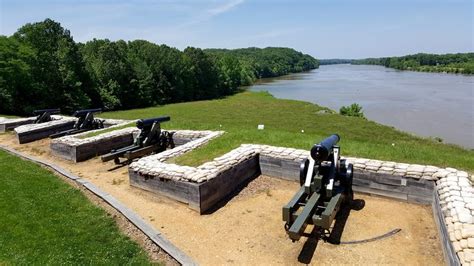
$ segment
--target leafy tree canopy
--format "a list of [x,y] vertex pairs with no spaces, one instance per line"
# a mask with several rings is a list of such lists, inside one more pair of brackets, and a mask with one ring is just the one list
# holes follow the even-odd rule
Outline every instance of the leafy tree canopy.
[[216,98],[235,93],[241,85],[251,85],[257,78],[271,77],[318,68],[318,61],[310,56],[301,53],[289,48],[251,48],[231,50],[219,49],[204,50],[192,47],[188,47],[183,51],[163,45],[158,45],[144,40],[124,41],[115,41],[94,39],[83,44],[74,41],[69,31],[53,20],[47,19],[41,22],[26,24],[10,37],[0,35],[0,112],[8,114],[29,115],[35,109],[60,107],[65,114],[80,108],[103,107],[110,110],[143,107],[169,103]]

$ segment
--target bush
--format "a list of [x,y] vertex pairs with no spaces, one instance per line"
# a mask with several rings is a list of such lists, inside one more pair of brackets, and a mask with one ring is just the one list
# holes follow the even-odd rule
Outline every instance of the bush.
[[341,115],[348,116],[360,117],[364,117],[364,115],[362,111],[362,106],[356,103],[354,103],[349,106],[342,106],[339,111]]

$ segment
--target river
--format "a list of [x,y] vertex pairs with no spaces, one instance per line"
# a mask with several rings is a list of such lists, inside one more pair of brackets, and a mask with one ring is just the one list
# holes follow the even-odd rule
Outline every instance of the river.
[[340,64],[342,65],[324,65],[319,68],[309,72],[288,75],[283,77],[267,79],[263,79],[248,89],[255,91],[267,91],[278,98],[302,100],[312,102],[338,111],[341,106],[349,105],[355,102],[362,106],[364,114],[368,119],[425,137],[439,137],[446,143],[458,144],[463,147],[473,149],[474,145],[474,76],[437,73],[428,73],[396,70],[379,66]]

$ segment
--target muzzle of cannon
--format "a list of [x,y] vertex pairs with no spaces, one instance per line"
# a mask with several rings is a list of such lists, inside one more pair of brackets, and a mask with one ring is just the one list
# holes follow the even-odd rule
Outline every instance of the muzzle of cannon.
[[61,137],[67,135],[71,135],[80,133],[92,130],[104,128],[104,120],[96,119],[94,118],[94,114],[102,111],[102,109],[99,108],[95,109],[87,109],[75,111],[73,115],[78,118],[72,129],[56,133],[50,136],[50,138],[56,138]]
[[317,162],[321,162],[327,160],[332,151],[333,146],[334,146],[338,143],[340,139],[339,135],[335,134],[333,134],[319,143],[314,145],[311,150],[310,153],[312,158]]
[[36,124],[52,121],[54,119],[50,116],[52,115],[61,113],[60,112],[60,109],[41,109],[37,110],[34,110],[33,113],[36,117],[37,116],[34,122]]
[[[134,159],[139,157],[153,153],[161,152],[169,148],[173,148],[174,146],[172,134],[167,131],[161,130],[161,122],[171,121],[169,116],[163,116],[161,117],[146,119],[141,119],[137,121],[136,125],[140,132],[134,140],[132,145],[119,149],[113,150],[109,153],[102,156],[101,159],[104,162],[112,160],[117,164],[123,164],[129,162]],[[125,158],[125,160],[121,162],[120,158]]]
[[78,117],[78,118],[87,116],[89,114],[93,114],[102,112],[102,110],[101,108],[97,108],[95,109],[88,109],[78,110],[74,112],[73,116]]
[[304,233],[307,225],[312,224],[322,231],[329,231],[334,219],[342,204],[350,202],[353,194],[352,189],[353,166],[345,160],[340,158],[340,148],[337,144],[340,138],[336,133],[313,146],[310,152],[311,156],[303,161],[300,167],[300,183],[301,187],[288,204],[283,207],[283,220],[285,223],[285,228],[291,240],[295,241],[299,240]]

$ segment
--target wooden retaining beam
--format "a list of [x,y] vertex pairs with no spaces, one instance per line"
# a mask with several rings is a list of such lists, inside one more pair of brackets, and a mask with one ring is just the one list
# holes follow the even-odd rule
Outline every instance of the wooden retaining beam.
[[354,171],[353,188],[354,191],[360,192],[393,198],[413,203],[423,204],[427,205],[433,203],[433,190],[435,189],[435,185],[434,181],[419,179],[421,180],[415,180],[415,179],[392,175],[365,171]]
[[445,222],[445,218],[441,209],[440,201],[438,193],[435,188],[433,191],[433,198],[432,207],[434,219],[438,230],[441,243],[443,250],[444,259],[446,264],[452,266],[457,266],[461,265],[460,261],[452,244],[450,240],[447,228]]
[[139,188],[155,193],[161,194],[176,200],[187,204],[192,209],[202,214],[214,207],[218,203],[230,195],[234,191],[247,181],[260,175],[259,161],[258,156],[254,156],[246,160],[221,173],[213,179],[202,183],[198,183],[166,179],[150,176],[143,176],[135,172],[129,168],[130,185]]
[[17,132],[17,138],[19,143],[22,144],[31,142],[45,138],[46,138],[55,133],[56,133],[67,130],[72,129],[76,121],[72,120],[66,120],[62,122],[64,123],[57,123],[50,126],[41,127],[39,128],[27,131]]
[[50,147],[53,154],[64,159],[69,160],[75,162],[81,162],[87,160],[96,156],[102,155],[108,153],[113,149],[117,149],[125,147],[133,144],[133,135],[131,132],[130,134],[118,135],[110,137],[111,138],[102,139],[92,142],[75,145],[71,145],[67,143],[61,142],[51,142]]
[[[431,204],[433,200],[432,193],[435,186],[434,182],[429,180],[417,180],[410,178],[366,171],[354,170],[353,187],[354,191],[397,199],[409,202],[423,204]],[[267,176],[276,177],[292,181],[299,181],[299,170],[301,162],[260,155],[260,161],[259,163],[262,174]]]
[[287,160],[264,155],[260,155],[259,160],[259,164],[262,174],[268,176],[275,177],[287,180],[294,181],[299,181],[299,172],[301,161]]
[[17,127],[23,125],[30,124],[34,122],[36,118],[35,117],[32,117],[28,118],[23,118],[7,119],[0,121],[0,133],[4,133],[4,132],[12,130]]
[[[102,155],[109,153],[112,149],[119,149],[133,144],[133,135],[130,131],[130,133],[112,136],[105,138],[100,138],[93,141],[79,144],[70,144],[66,142],[61,142],[51,141],[50,147],[53,154],[63,159],[75,162],[81,162]],[[193,138],[179,138],[172,134],[173,142],[176,147],[187,143],[194,140]]]

